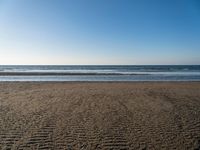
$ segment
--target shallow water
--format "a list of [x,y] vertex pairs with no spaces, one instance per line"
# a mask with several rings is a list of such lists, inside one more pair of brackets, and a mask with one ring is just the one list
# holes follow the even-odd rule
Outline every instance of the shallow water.
[[184,66],[186,65],[178,66],[166,65],[164,66],[158,65],[156,66],[0,66],[0,81],[200,81],[200,65],[194,65]]

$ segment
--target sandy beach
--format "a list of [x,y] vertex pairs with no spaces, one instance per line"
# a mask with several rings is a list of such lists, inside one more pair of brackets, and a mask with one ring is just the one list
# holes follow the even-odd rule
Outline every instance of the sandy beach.
[[66,82],[62,83],[50,82],[0,82],[0,150],[9,149],[67,149],[71,150],[76,149],[88,150],[99,149],[128,149],[177,149],[181,150],[186,149],[200,149],[200,82],[120,82],[116,83],[84,82]]

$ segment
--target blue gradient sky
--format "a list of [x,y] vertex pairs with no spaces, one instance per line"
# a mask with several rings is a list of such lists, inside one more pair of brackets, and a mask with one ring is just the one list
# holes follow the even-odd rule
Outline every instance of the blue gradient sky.
[[0,64],[128,64],[132,65],[137,64],[200,64],[200,0],[0,0]]

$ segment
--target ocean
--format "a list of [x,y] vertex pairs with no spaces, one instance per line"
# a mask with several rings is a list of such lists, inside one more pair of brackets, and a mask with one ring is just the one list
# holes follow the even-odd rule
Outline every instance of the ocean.
[[0,81],[200,81],[200,65],[0,65]]

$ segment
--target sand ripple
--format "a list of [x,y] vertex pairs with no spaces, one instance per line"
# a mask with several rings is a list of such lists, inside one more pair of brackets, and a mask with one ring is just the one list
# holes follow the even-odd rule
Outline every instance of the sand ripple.
[[171,83],[163,82],[157,83],[153,82],[129,83],[72,83],[0,83],[0,149],[66,149],[86,149],[90,150],[95,149],[121,149],[125,150],[134,149],[192,149],[200,150],[200,83],[196,82],[177,82]]

